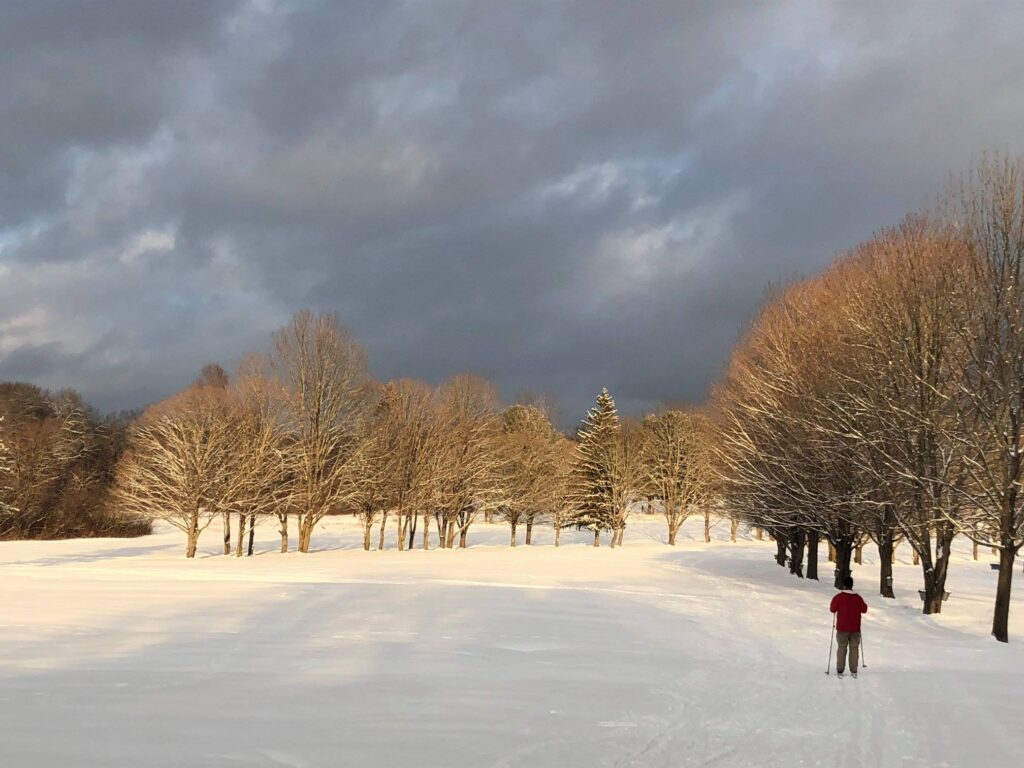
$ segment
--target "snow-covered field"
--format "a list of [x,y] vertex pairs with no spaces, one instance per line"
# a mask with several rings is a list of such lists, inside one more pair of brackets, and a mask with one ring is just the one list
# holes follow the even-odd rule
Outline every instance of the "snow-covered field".
[[[109,766],[445,766],[983,766],[993,768],[1020,765],[1024,751],[1024,586],[1019,584],[1012,609],[1010,645],[1000,645],[987,636],[996,573],[962,555],[952,566],[948,612],[937,618],[918,615],[918,569],[905,562],[896,568],[897,601],[875,598],[876,569],[867,563],[854,571],[871,606],[864,632],[867,667],[858,681],[825,676],[830,630],[829,585],[797,580],[773,564],[770,542],[726,542],[727,526],[716,528],[717,541],[705,546],[697,520],[676,549],[663,545],[663,524],[653,519],[630,526],[623,550],[593,549],[578,540],[555,550],[545,529],[534,547],[508,548],[506,527],[477,524],[468,551],[362,552],[359,533],[350,523],[332,522],[314,535],[315,554],[276,554],[273,529],[260,532],[261,554],[244,560],[212,555],[186,562],[179,533],[163,532],[140,539],[0,543],[0,765],[11,768]],[[200,546],[215,553],[219,531],[211,527]]]

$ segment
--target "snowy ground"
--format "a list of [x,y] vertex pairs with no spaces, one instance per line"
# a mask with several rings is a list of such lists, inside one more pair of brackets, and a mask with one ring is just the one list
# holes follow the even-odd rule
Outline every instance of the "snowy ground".
[[[621,551],[575,544],[555,549],[546,530],[535,547],[507,548],[505,527],[477,525],[468,551],[361,552],[355,527],[336,521],[314,535],[315,554],[275,554],[273,529],[260,533],[263,553],[245,560],[210,555],[188,563],[179,534],[167,532],[136,540],[0,543],[0,764],[14,768],[108,766],[467,766],[1013,766],[1024,753],[1024,582],[1016,588],[1008,647],[987,637],[995,578],[986,561],[959,556],[950,576],[951,602],[940,618],[918,615],[918,569],[906,563],[896,567],[897,601],[874,598],[876,570],[867,563],[854,572],[871,607],[865,626],[867,668],[857,681],[825,676],[830,631],[829,586],[792,579],[772,562],[773,545],[761,541],[702,543],[697,520],[679,547],[664,546],[662,524],[652,519],[631,526]],[[218,531],[210,529],[201,544],[207,553],[217,550]]]

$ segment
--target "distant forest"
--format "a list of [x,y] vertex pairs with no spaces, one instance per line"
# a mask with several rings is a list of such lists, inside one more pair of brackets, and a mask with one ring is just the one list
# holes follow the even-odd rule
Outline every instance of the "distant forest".
[[150,533],[149,519],[120,515],[111,502],[110,492],[118,461],[125,449],[128,427],[134,415],[130,412],[100,417],[73,389],[52,393],[31,384],[0,382],[0,539],[36,538],[43,539],[100,536],[134,536]]

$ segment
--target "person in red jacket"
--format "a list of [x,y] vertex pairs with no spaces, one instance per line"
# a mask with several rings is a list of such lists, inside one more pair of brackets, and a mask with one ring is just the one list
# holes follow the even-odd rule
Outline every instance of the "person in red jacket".
[[844,673],[848,653],[851,674],[853,678],[857,678],[857,673],[861,635],[861,615],[867,612],[868,606],[860,595],[853,591],[853,578],[847,575],[843,581],[844,588],[831,599],[830,611],[836,615],[835,624],[838,648],[837,659],[837,675],[841,678]]

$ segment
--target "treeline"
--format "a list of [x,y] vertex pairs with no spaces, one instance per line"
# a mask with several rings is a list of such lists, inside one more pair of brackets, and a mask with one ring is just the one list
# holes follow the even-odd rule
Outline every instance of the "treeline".
[[787,288],[766,305],[737,349],[712,401],[713,437],[723,501],[729,509],[775,536],[780,560],[801,576],[805,550],[809,575],[816,577],[818,540],[825,538],[834,549],[836,583],[850,571],[851,552],[866,539],[878,544],[881,594],[891,598],[893,545],[905,540],[922,568],[925,614],[941,611],[953,537],[960,533],[1000,555],[992,631],[997,640],[1006,641],[1013,567],[1024,540],[1022,496],[1024,432],[1024,165],[1009,158],[986,158],[954,185],[937,212],[912,216],[841,257],[821,275]]
[[116,466],[125,444],[128,416],[101,417],[85,404],[76,392],[69,390],[51,393],[29,384],[0,382],[0,539],[45,539],[96,536],[136,536],[150,532],[149,520],[124,515],[110,503],[110,491]]
[[283,553],[295,534],[299,552],[308,552],[316,525],[327,515],[350,514],[361,520],[364,548],[465,547],[469,530],[477,519],[500,519],[510,524],[510,544],[515,547],[521,527],[529,544],[536,524],[552,525],[556,544],[565,528],[592,530],[595,547],[606,533],[612,546],[621,545],[630,514],[643,499],[657,499],[672,544],[683,519],[706,503],[712,484],[702,416],[676,411],[650,416],[641,423],[621,423],[610,393],[602,392],[573,440],[557,431],[542,401],[502,407],[495,386],[480,377],[462,373],[436,388],[412,379],[378,383],[368,375],[365,352],[333,315],[315,315],[305,310],[274,335],[270,354],[249,356],[231,378],[217,365],[208,366],[196,382],[176,395],[147,409],[129,430],[128,447],[118,466],[115,496],[123,513],[166,521],[185,532],[187,557],[194,557],[201,532],[219,520],[225,554],[252,552],[255,525],[271,519],[279,529]]

